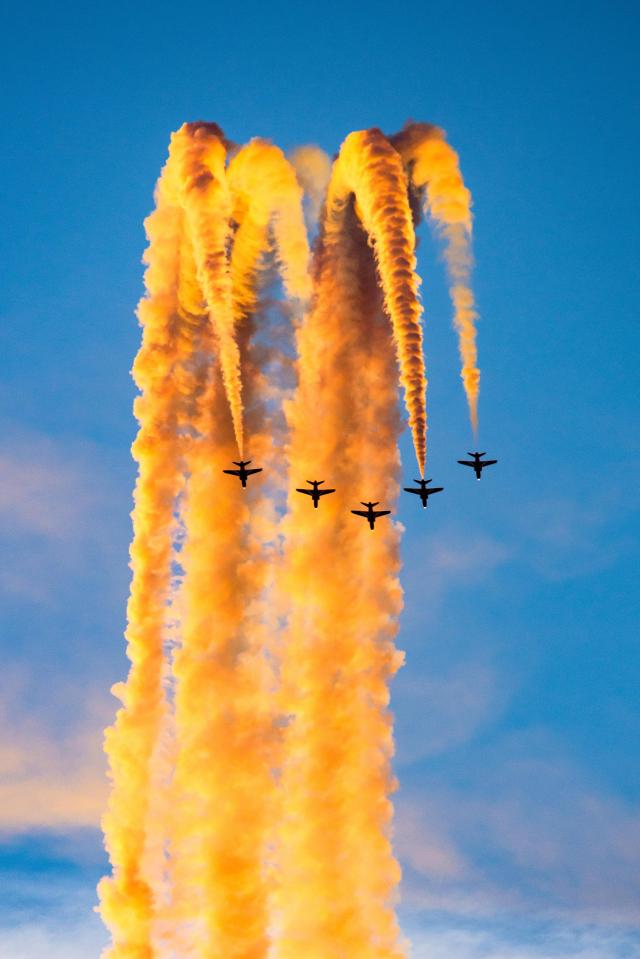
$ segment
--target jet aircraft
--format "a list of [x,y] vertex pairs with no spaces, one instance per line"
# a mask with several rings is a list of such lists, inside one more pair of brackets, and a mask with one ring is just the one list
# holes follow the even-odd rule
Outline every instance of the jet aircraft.
[[440,487],[428,488],[428,484],[433,481],[430,479],[416,479],[415,482],[418,483],[420,488],[411,488],[405,487],[404,491],[420,496],[423,508],[426,508],[428,504],[428,497],[433,494],[441,492],[444,488]]
[[330,494],[335,492],[335,489],[326,489],[320,490],[318,487],[326,481],[313,481],[307,480],[306,482],[312,486],[312,489],[296,488],[296,491],[302,494],[308,495],[312,497],[314,508],[318,508],[319,498],[322,496]]
[[226,474],[237,476],[240,479],[242,487],[246,489],[247,480],[248,476],[262,471],[262,468],[247,469],[247,467],[251,461],[239,461],[241,462],[232,461],[235,463],[233,464],[240,468],[235,470],[230,469],[222,471]]
[[350,510],[354,515],[361,516],[368,520],[371,531],[374,530],[375,520],[382,516],[387,515],[392,511],[388,510],[380,511],[376,511],[372,508],[379,504],[376,502],[370,502],[364,503],[363,501],[362,505],[367,507],[367,511],[355,510]]
[[474,458],[472,461],[457,461],[462,465],[470,467],[474,470],[477,480],[481,480],[481,473],[484,467],[496,464],[499,461],[495,460],[482,461],[481,457],[485,456],[486,452],[475,452],[473,453],[469,452],[468,455]]

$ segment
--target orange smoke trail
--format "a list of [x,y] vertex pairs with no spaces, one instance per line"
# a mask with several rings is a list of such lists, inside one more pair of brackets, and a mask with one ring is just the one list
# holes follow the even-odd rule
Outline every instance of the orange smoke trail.
[[327,218],[338,216],[352,192],[356,198],[356,211],[373,245],[387,314],[391,320],[403,389],[419,468],[424,475],[426,452],[426,379],[422,346],[421,307],[418,295],[419,280],[415,272],[415,238],[407,191],[407,181],[400,157],[380,131],[373,129],[350,134],[344,142],[335,165],[327,196]]
[[[294,168],[275,145],[256,139],[236,153],[226,168],[226,141],[216,124],[186,124],[172,137],[169,161],[159,181],[156,212],[148,219],[147,294],[139,308],[144,340],[133,371],[142,394],[135,404],[140,430],[133,450],[140,466],[135,498],[128,636],[131,667],[114,727],[106,736],[114,787],[103,826],[114,875],[100,883],[101,912],[113,936],[107,959],[146,959],[165,954],[220,959],[398,959],[405,954],[393,905],[401,872],[390,847],[393,733],[388,684],[403,658],[394,645],[402,597],[399,581],[399,527],[387,516],[372,531],[349,510],[369,498],[392,510],[399,490],[400,382],[421,473],[426,459],[426,385],[409,179],[444,236],[473,424],[477,391],[469,253],[470,199],[459,174],[456,155],[433,128],[413,126],[389,141],[376,129],[349,135],[332,169],[310,277],[302,188],[317,205],[327,167],[315,147],[297,153]],[[245,430],[255,464],[265,468],[246,488],[221,472],[243,447]],[[316,509],[293,489],[309,479],[323,479],[337,490]],[[279,313],[269,306],[269,284],[277,266],[288,301]],[[176,762],[171,778],[162,762],[164,731],[169,728]],[[288,392],[293,331],[298,352],[296,389]],[[176,647],[165,698],[163,683],[171,641]],[[176,598],[171,564],[182,569],[182,586]],[[286,482],[290,492],[286,516],[280,517]],[[178,609],[180,617],[177,641],[171,623]],[[168,795],[150,796],[158,783]]]
[[179,172],[179,195],[189,225],[199,282],[205,298],[218,348],[224,385],[230,409],[238,452],[243,455],[242,387],[239,350],[235,335],[230,273],[227,255],[227,250],[231,237],[230,221],[231,201],[225,172],[226,148],[222,132],[216,124],[199,122],[186,124],[171,138],[170,157]]
[[[254,541],[253,554],[271,567],[270,578],[273,583],[277,558],[272,544],[265,552],[261,545],[277,541],[279,520],[275,511],[275,502],[284,499],[285,470],[282,455],[284,422],[281,411],[282,397],[291,363],[292,343],[281,321],[286,313],[295,318],[306,306],[311,293],[309,269],[309,247],[303,213],[303,192],[292,166],[280,149],[265,140],[255,139],[237,153],[229,165],[228,178],[233,200],[233,218],[235,226],[231,259],[234,313],[238,330],[244,376],[247,384],[246,405],[251,428],[252,453],[265,469],[259,487],[266,494],[253,506],[249,519],[249,535]],[[273,267],[278,269],[289,302],[286,310],[275,314],[260,300],[264,289],[273,278]],[[274,623],[272,595],[262,598],[262,619]]]
[[132,450],[139,467],[132,514],[134,533],[131,549],[132,583],[128,607],[127,652],[132,665],[126,683],[113,688],[123,702],[113,726],[106,731],[106,746],[113,787],[103,822],[105,843],[113,868],[113,877],[103,879],[99,886],[102,916],[112,935],[112,945],[104,954],[112,959],[147,959],[152,956],[151,931],[154,909],[149,877],[143,875],[142,865],[147,838],[151,760],[165,710],[162,685],[164,636],[171,581],[171,559],[175,499],[181,487],[180,450],[175,425],[178,398],[173,377],[184,357],[179,329],[180,320],[176,295],[178,260],[179,211],[167,197],[167,169],[157,187],[157,209],[145,222],[150,244],[145,256],[148,267],[144,278],[148,296],[140,302],[138,313],[143,329],[143,343],[134,365],[134,377],[142,395],[134,403],[140,430]]
[[295,171],[280,149],[267,141],[255,139],[239,151],[228,167],[228,180],[234,203],[233,218],[238,224],[233,247],[232,266],[233,295],[236,314],[249,312],[255,307],[257,300],[255,273],[260,255],[268,249],[268,230],[270,225],[273,232],[278,262],[287,296],[306,301],[311,291],[308,269],[309,263],[309,250],[306,232],[301,212],[303,192],[296,178]]
[[[206,388],[195,404],[193,426],[196,436],[185,455],[189,482],[183,517],[187,539],[180,559],[184,571],[182,644],[175,657],[177,754],[175,790],[185,814],[174,823],[173,840],[176,926],[182,927],[187,947],[195,955],[262,959],[268,948],[269,877],[266,869],[268,826],[273,820],[276,727],[273,715],[273,674],[267,655],[274,626],[269,610],[269,581],[276,521],[270,501],[271,485],[262,478],[245,490],[221,473],[233,456],[233,431],[214,353],[216,344],[206,340],[206,327],[200,349],[214,366]],[[301,205],[302,195],[291,167],[277,148],[256,140],[234,158],[227,174],[236,226],[231,253],[232,297],[244,385],[245,419],[253,453],[262,465],[273,452],[273,424],[265,407],[264,374],[251,343],[262,275],[258,267],[269,246],[269,230],[273,230],[278,260],[287,291],[300,298],[309,296],[308,250]]]
[[[399,580],[400,558],[400,529],[389,520],[379,523],[373,537],[364,524],[351,534],[355,536],[352,575],[358,587],[353,613],[357,636],[353,664],[355,694],[352,721],[352,753],[343,779],[344,803],[350,825],[349,842],[361,852],[351,858],[351,881],[358,892],[361,911],[367,920],[369,953],[379,959],[402,955],[404,951],[394,907],[401,872],[392,852],[390,831],[393,809],[389,794],[396,788],[390,765],[394,749],[392,716],[389,711],[389,682],[404,658],[394,645],[403,598]],[[402,428],[397,399],[398,370],[380,293],[377,287],[375,265],[364,236],[348,219],[344,228],[353,231],[362,299],[360,343],[358,353],[358,426],[353,464],[359,488],[380,501],[383,507],[393,507],[398,498],[400,463],[397,443]]]
[[182,644],[175,657],[177,757],[175,788],[181,811],[174,828],[175,883],[178,918],[193,924],[191,947],[196,955],[208,958],[213,955],[259,959],[267,949],[266,887],[262,864],[272,788],[269,751],[273,740],[268,665],[262,652],[261,632],[251,633],[250,603],[261,588],[262,563],[253,563],[246,530],[249,506],[242,501],[243,490],[227,484],[221,493],[220,473],[232,455],[234,436],[221,383],[203,393],[201,433],[186,456],[190,479],[184,514],[186,540],[181,559],[184,572]]
[[306,145],[296,149],[291,153],[289,158],[295,170],[309,204],[309,218],[312,225],[317,222],[331,176],[331,161],[328,155],[318,147],[313,145]]
[[[325,479],[338,490],[316,511],[298,494],[291,495],[286,526],[286,564],[284,590],[293,600],[283,655],[283,710],[292,717],[285,734],[276,953],[279,959],[293,959],[303,953],[311,959],[351,956],[362,958],[400,955],[391,901],[399,876],[388,839],[390,726],[386,708],[386,681],[398,665],[388,621],[398,610],[397,559],[387,564],[388,550],[397,551],[397,534],[380,530],[385,544],[365,585],[359,572],[372,535],[347,511],[361,499],[397,491],[397,441],[400,425],[396,410],[396,372],[391,335],[386,325],[374,331],[374,318],[380,306],[371,254],[349,204],[326,214],[317,253],[314,307],[298,332],[299,388],[287,411],[291,429],[289,456],[291,489],[309,478]],[[363,463],[363,430],[368,432],[367,407],[379,388],[378,377],[392,370],[392,405],[382,416],[382,439],[371,462]],[[368,365],[371,335],[385,358]],[[359,860],[364,846],[369,875],[365,877]],[[385,388],[379,394],[385,403],[390,397]]]
[[451,284],[450,293],[454,308],[454,325],[458,333],[462,370],[461,374],[467,399],[472,427],[475,435],[478,428],[478,402],[480,375],[477,363],[476,328],[477,313],[471,283],[471,273],[473,262],[470,245],[472,228],[471,195],[464,183],[459,167],[458,155],[446,141],[444,131],[429,124],[408,124],[404,130],[390,139],[408,166],[413,188],[422,193],[425,212],[432,220],[445,241],[444,256]]

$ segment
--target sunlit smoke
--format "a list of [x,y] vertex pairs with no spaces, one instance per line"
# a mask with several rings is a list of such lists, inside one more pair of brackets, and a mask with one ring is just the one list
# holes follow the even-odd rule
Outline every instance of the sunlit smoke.
[[243,455],[242,387],[239,352],[235,334],[230,275],[227,254],[231,232],[231,198],[225,170],[226,146],[222,133],[216,124],[190,123],[184,125],[172,138],[170,150],[170,163],[175,163],[175,178],[179,200],[184,210],[193,250],[198,279],[208,311],[216,341],[223,381],[231,413],[238,453]]
[[327,219],[338,216],[351,194],[355,194],[357,214],[371,240],[377,263],[385,309],[391,321],[400,373],[418,465],[423,475],[426,455],[426,379],[422,346],[421,305],[418,296],[419,280],[415,271],[415,236],[407,192],[407,181],[400,157],[380,131],[373,129],[350,134],[344,142],[334,168],[327,195]]
[[[416,124],[390,139],[374,128],[348,135],[333,165],[319,147],[301,147],[288,158],[273,143],[259,138],[235,149],[215,123],[186,123],[173,135],[147,227],[145,294],[139,306],[143,342],[135,362],[138,476],[134,499],[127,637],[130,676],[114,690],[123,703],[105,740],[113,788],[103,824],[113,874],[99,885],[100,911],[112,937],[107,959],[268,959],[402,959],[406,952],[394,910],[400,873],[391,845],[393,736],[388,684],[403,660],[395,644],[402,601],[399,552],[401,527],[390,518],[372,534],[349,510],[363,500],[380,500],[393,511],[399,492],[402,393],[421,474],[426,458],[426,384],[411,190],[424,196],[425,209],[444,235],[473,422],[477,392],[473,301],[469,285],[470,200],[459,175],[456,156],[436,128]],[[327,480],[336,491],[315,510],[294,489],[311,479]],[[224,472],[239,455],[263,467],[246,489]],[[311,255],[306,229],[316,236]]]
[[461,375],[468,403],[471,423],[475,435],[478,428],[478,402],[480,374],[477,364],[476,332],[475,325],[477,314],[471,283],[473,260],[471,250],[472,217],[470,192],[465,185],[459,168],[458,155],[446,141],[444,132],[431,124],[409,123],[400,133],[390,138],[407,165],[412,185],[420,193],[425,211],[444,241],[444,255],[450,282],[450,293],[454,309],[454,325],[458,333],[462,368]]
[[106,847],[112,864],[113,876],[102,880],[99,889],[102,915],[112,934],[112,945],[105,955],[113,958],[149,955],[153,909],[152,885],[141,869],[148,840],[147,830],[150,802],[151,762],[166,707],[162,685],[164,636],[167,623],[167,603],[170,595],[175,501],[182,485],[181,450],[177,423],[181,397],[175,376],[186,360],[177,292],[180,240],[180,211],[171,201],[166,169],[157,187],[157,209],[145,222],[150,245],[145,256],[147,297],[140,303],[139,316],[143,331],[142,345],[132,370],[141,393],[134,405],[140,429],[132,450],[139,469],[134,499],[131,557],[132,579],[128,609],[127,654],[132,664],[127,682],[113,689],[122,701],[114,726],[106,731],[106,747],[113,786],[103,824]]
[[284,636],[282,710],[295,719],[286,726],[280,836],[281,880],[278,892],[279,935],[276,940],[276,953],[283,959],[298,957],[302,941],[310,959],[347,955],[389,957],[401,953],[392,902],[400,872],[391,852],[389,834],[393,781],[389,770],[392,742],[387,683],[401,660],[393,645],[401,599],[398,578],[398,530],[389,525],[372,544],[368,530],[356,528],[348,508],[374,491],[392,503],[397,494],[398,442],[401,426],[397,402],[397,373],[392,339],[377,283],[374,257],[349,200],[338,211],[328,204],[316,252],[314,306],[298,335],[298,390],[287,411],[291,430],[289,490],[304,477],[330,478],[337,490],[316,513],[292,491],[286,523],[285,593],[291,599],[288,626]]
[[289,158],[296,172],[299,182],[308,198],[310,218],[313,224],[318,220],[328,184],[331,176],[331,161],[328,155],[318,147],[313,145],[307,145],[294,149]]

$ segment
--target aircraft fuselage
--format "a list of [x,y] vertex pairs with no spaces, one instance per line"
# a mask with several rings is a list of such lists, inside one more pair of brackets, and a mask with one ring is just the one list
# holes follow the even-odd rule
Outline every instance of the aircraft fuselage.
[[247,467],[251,461],[243,461],[235,462],[233,464],[239,468],[234,470],[231,469],[223,470],[224,473],[238,477],[240,480],[242,488],[246,488],[248,476],[261,472],[263,468],[257,468],[247,469]]
[[467,454],[474,458],[470,461],[465,461],[459,460],[458,463],[464,465],[473,469],[477,479],[480,480],[482,471],[485,467],[496,464],[499,461],[495,460],[484,461],[480,458],[486,455],[486,453],[480,453],[476,452]]

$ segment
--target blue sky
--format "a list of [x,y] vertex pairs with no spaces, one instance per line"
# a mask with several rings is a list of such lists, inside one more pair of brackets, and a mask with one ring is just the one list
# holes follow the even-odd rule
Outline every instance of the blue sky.
[[[481,447],[498,455],[501,464],[478,485],[454,461],[471,446],[442,267],[424,227],[420,249],[429,375],[430,473],[447,488],[425,515],[403,502],[406,607],[400,636],[408,664],[395,682],[399,776],[397,843],[405,871],[402,916],[418,959],[628,958],[639,952],[640,740],[637,569],[638,445],[637,431],[638,191],[636,187],[639,13],[632,2],[448,3],[202,4],[28,3],[7,11],[2,56],[2,252],[0,422],[1,653],[0,696],[0,886],[0,954],[20,958],[96,955],[104,934],[92,913],[95,881],[105,867],[96,820],[102,802],[101,729],[113,710],[107,689],[124,671],[122,632],[127,588],[133,391],[128,371],[139,339],[133,311],[141,290],[143,228],[170,132],[187,119],[215,119],[236,142],[264,134],[285,148],[313,141],[332,153],[349,131],[374,124],[392,133],[409,118],[442,124],[458,152],[475,202],[475,286],[480,307]],[[402,443],[406,477],[415,473],[409,443]]]

